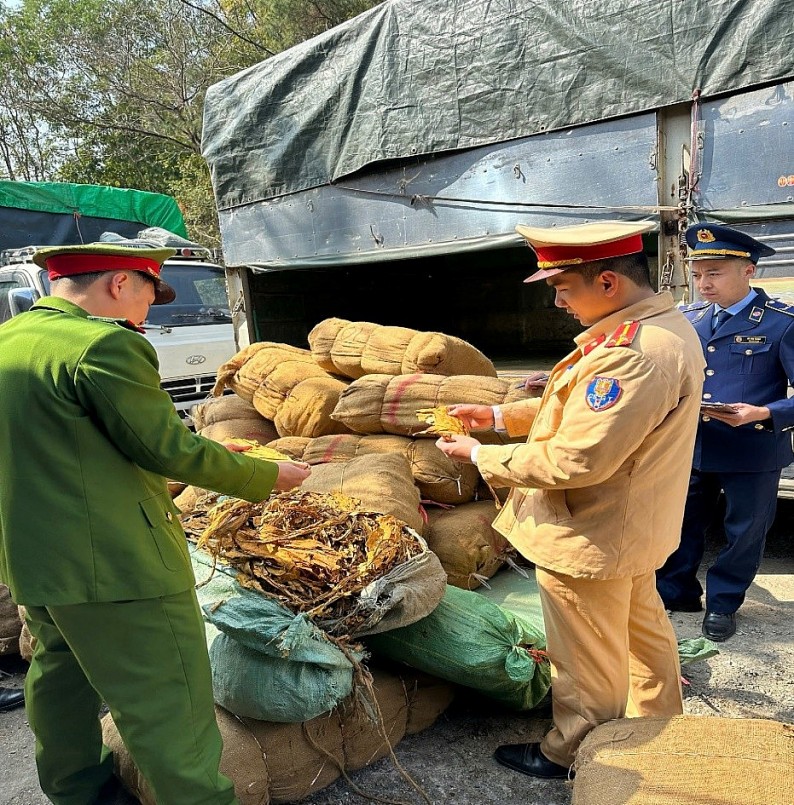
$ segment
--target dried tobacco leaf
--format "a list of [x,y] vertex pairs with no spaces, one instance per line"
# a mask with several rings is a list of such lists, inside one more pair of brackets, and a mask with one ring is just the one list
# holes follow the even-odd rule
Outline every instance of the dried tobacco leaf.
[[226,439],[226,443],[243,447],[248,445],[248,450],[244,451],[247,456],[263,460],[297,462],[294,458],[284,453],[269,447],[260,444],[258,441],[254,440],[239,438]]
[[367,614],[359,611],[356,596],[367,585],[423,551],[423,545],[416,533],[392,516],[362,510],[360,501],[338,494],[328,494],[294,490],[255,504],[228,498],[203,514],[204,531],[197,538],[194,531],[200,517],[192,515],[190,534],[199,547],[238,570],[238,580],[243,586],[268,594],[293,611],[309,614],[331,634],[349,633],[366,620]]
[[440,405],[440,407],[421,409],[416,411],[417,419],[430,425],[430,427],[413,435],[436,435],[441,436],[468,435],[469,431],[461,420],[449,414],[446,407]]

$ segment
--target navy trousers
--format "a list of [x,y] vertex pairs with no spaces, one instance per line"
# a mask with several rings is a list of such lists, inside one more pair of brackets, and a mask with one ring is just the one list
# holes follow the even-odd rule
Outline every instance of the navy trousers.
[[692,470],[679,547],[657,573],[657,589],[664,602],[698,602],[704,591],[696,575],[703,558],[705,546],[705,532],[712,519],[720,491],[724,492],[726,507],[724,526],[726,543],[706,575],[706,610],[724,614],[737,612],[760,565],[767,535],[775,516],[780,471],[749,473],[711,473]]

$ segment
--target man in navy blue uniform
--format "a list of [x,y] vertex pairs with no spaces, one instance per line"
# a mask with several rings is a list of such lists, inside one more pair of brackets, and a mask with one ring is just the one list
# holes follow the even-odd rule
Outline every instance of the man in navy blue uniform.
[[699,334],[707,363],[702,404],[680,546],[657,573],[657,588],[669,611],[700,612],[703,589],[696,575],[703,556],[706,529],[712,517],[721,489],[727,502],[724,524],[726,544],[706,574],[706,611],[702,628],[704,636],[717,641],[728,640],[736,631],[735,616],[761,563],[766,537],[775,515],[780,471],[794,460],[790,430],[794,425],[794,398],[787,398],[787,390],[794,373],[794,307],[770,298],[763,290],[750,286],[758,257],[774,254],[774,250],[740,232],[719,224],[696,224],[686,231],[692,277],[702,300],[681,309]]

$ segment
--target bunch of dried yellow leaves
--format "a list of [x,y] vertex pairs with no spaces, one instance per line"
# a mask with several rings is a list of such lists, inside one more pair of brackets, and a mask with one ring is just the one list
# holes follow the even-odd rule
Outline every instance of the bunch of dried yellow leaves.
[[469,432],[464,423],[458,418],[449,414],[445,405],[433,408],[419,409],[416,413],[418,419],[431,427],[413,434],[415,435],[436,435],[441,436],[468,435]]
[[188,539],[193,542],[197,542],[210,523],[210,512],[216,505],[220,495],[216,492],[201,490],[196,499],[191,509],[183,512],[180,517],[181,524]]
[[263,460],[295,462],[295,459],[284,453],[275,449],[262,445],[256,440],[236,438],[227,439],[225,443],[248,448],[244,452],[246,456]]
[[330,633],[343,634],[353,631],[365,618],[365,613],[359,613],[356,595],[370,583],[422,552],[424,548],[418,535],[394,517],[361,510],[360,501],[337,494],[316,493],[298,490],[278,495],[257,504],[229,498],[208,511],[209,521],[197,545],[239,571],[238,581],[245,586],[264,592],[295,612],[306,613]]

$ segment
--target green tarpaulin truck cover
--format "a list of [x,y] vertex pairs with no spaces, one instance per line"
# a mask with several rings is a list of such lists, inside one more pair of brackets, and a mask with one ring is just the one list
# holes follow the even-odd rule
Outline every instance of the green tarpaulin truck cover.
[[29,245],[58,245],[96,240],[105,228],[133,238],[137,231],[149,227],[160,227],[182,237],[188,236],[180,208],[174,198],[163,194],[99,185],[53,182],[0,181],[0,248],[16,248]]
[[650,110],[690,100],[695,89],[707,97],[794,77],[794,0],[498,0],[388,0],[348,22],[210,87],[206,95],[202,149],[210,167],[220,211],[326,184],[378,162],[471,148]]

